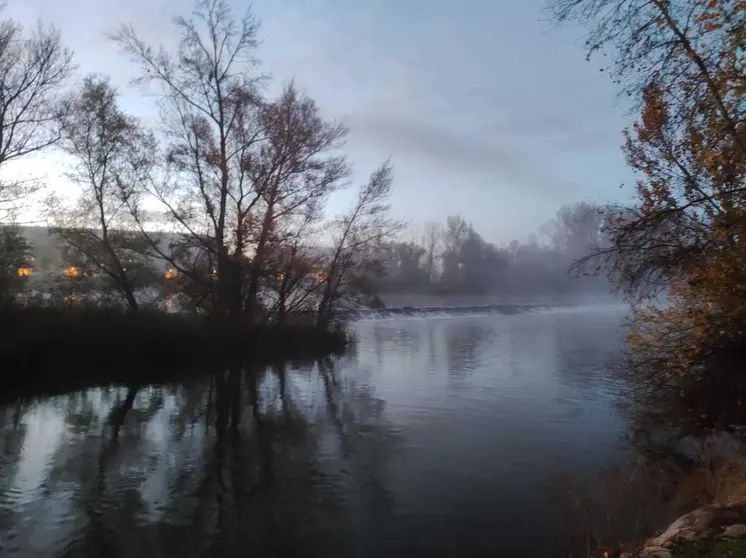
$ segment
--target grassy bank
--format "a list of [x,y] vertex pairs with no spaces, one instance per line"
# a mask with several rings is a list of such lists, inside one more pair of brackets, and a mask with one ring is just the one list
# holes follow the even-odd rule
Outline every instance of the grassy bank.
[[319,358],[343,350],[347,342],[344,333],[323,331],[310,327],[265,325],[230,327],[178,315],[150,312],[130,314],[114,309],[84,309],[62,310],[46,308],[0,310],[0,364],[5,372],[0,390],[0,398],[5,399],[26,395],[57,393],[95,385],[118,384],[145,384],[177,380],[190,374],[211,372],[234,362],[253,365],[276,361]]
[[746,556],[746,538],[741,538],[733,539],[710,539],[688,542],[683,543],[674,548],[672,554],[673,558],[741,558]]

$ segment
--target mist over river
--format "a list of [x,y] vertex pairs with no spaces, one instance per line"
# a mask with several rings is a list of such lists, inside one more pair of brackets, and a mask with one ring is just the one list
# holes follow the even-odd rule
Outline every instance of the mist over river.
[[623,306],[606,305],[542,310],[511,315],[412,315],[363,319],[354,324],[356,343],[346,356],[310,363],[291,363],[259,369],[238,369],[173,385],[135,389],[95,389],[28,403],[14,403],[0,409],[0,556],[44,557],[269,556],[306,557],[557,556],[562,520],[547,486],[559,475],[588,478],[624,459],[620,441],[627,425],[614,405],[621,386],[607,369],[621,347]]

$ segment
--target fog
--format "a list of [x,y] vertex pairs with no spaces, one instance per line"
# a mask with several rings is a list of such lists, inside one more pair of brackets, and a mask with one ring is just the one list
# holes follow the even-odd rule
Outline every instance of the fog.
[[501,246],[486,241],[465,216],[451,216],[443,223],[429,223],[409,231],[409,239],[392,243],[383,259],[384,265],[381,278],[375,282],[374,289],[383,305],[388,308],[415,307],[448,307],[502,305],[533,305],[606,304],[618,301],[607,277],[592,265],[576,265],[580,260],[604,247],[604,209],[592,204],[582,202],[560,208],[555,217],[532,234],[527,242],[511,241]]

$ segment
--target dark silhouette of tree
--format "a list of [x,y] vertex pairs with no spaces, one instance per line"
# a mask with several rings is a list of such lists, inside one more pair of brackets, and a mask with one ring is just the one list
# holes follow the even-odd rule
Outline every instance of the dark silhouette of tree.
[[47,199],[46,211],[50,224],[50,233],[62,239],[66,246],[63,252],[65,263],[80,274],[98,274],[103,289],[116,291],[131,310],[139,309],[135,290],[154,281],[155,273],[147,261],[148,244],[141,231],[135,227],[128,209],[140,194],[140,186],[153,165],[154,139],[142,130],[137,121],[123,113],[117,105],[117,93],[105,78],[88,76],[81,90],[72,100],[69,113],[62,126],[62,148],[76,160],[70,178],[81,190],[73,206],[54,194]]
[[325,328],[346,315],[360,300],[369,301],[373,294],[373,280],[383,274],[383,248],[393,240],[402,228],[402,224],[388,217],[388,205],[393,179],[393,170],[388,161],[374,172],[367,183],[362,186],[352,207],[334,223],[332,252],[325,258],[321,280],[324,284],[317,312],[317,326]]
[[[124,50],[142,66],[142,82],[160,85],[163,122],[169,131],[168,174],[152,181],[147,192],[165,208],[169,220],[179,234],[179,249],[159,252],[176,270],[212,291],[213,309],[218,316],[256,321],[261,307],[259,296],[266,279],[268,250],[285,228],[295,229],[311,213],[318,212],[328,195],[341,186],[349,172],[345,157],[334,153],[341,146],[346,130],[338,124],[324,120],[313,100],[299,92],[293,84],[287,86],[277,100],[265,100],[258,88],[264,77],[257,72],[255,54],[257,25],[250,11],[237,20],[224,0],[199,0],[192,17],[176,19],[182,39],[175,54],[151,48],[130,28],[123,28],[115,37]],[[195,261],[209,262],[210,270]]]
[[[191,18],[178,17],[175,22],[180,35],[178,50],[173,53],[151,47],[130,27],[124,27],[113,37],[141,69],[140,83],[157,85],[160,90],[162,119],[170,140],[167,150],[170,176],[154,178],[147,192],[161,203],[179,235],[179,247],[170,253],[153,243],[153,247],[180,272],[214,290],[215,313],[222,316],[235,315],[241,311],[240,270],[243,260],[233,256],[232,243],[237,247],[239,257],[244,246],[250,211],[260,200],[262,192],[255,190],[247,175],[256,144],[264,138],[263,129],[258,125],[260,104],[258,85],[263,77],[256,72],[255,55],[257,24],[249,11],[240,19],[235,19],[226,2],[216,0],[204,0],[197,3]],[[215,282],[211,282],[211,270],[196,264],[195,259],[208,260],[214,267]],[[144,216],[136,213],[141,223]]]
[[[0,21],[0,168],[4,164],[44,150],[58,142],[60,138],[59,117],[65,113],[64,86],[73,71],[72,52],[63,46],[59,31],[53,27],[45,27],[40,24],[30,34],[18,23],[10,19]],[[15,216],[28,195],[38,190],[41,185],[32,181],[5,181],[0,184],[0,220],[5,221]]]

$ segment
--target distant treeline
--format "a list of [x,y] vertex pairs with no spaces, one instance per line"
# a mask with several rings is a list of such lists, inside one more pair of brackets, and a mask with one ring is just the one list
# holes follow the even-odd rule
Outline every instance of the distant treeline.
[[604,207],[583,202],[560,208],[555,218],[543,226],[525,242],[513,241],[503,246],[497,246],[485,240],[470,222],[460,216],[449,217],[445,223],[428,223],[419,237],[411,240],[394,242],[387,246],[383,274],[375,285],[376,291],[382,293],[401,293],[491,295],[542,295],[609,294],[612,286],[605,276],[592,273],[578,273],[571,269],[573,264],[591,251],[604,246]]
[[[524,243],[516,241],[499,247],[483,239],[473,225],[460,216],[449,217],[444,224],[430,222],[419,228],[422,234],[416,235],[414,227],[401,233],[398,238],[380,245],[370,258],[376,264],[369,267],[357,286],[367,296],[357,299],[360,306],[376,306],[376,296],[389,294],[543,296],[603,295],[611,293],[611,286],[605,275],[572,271],[571,266],[580,258],[604,245],[604,207],[582,202],[561,207],[554,218],[543,226]],[[98,300],[115,301],[119,296],[111,281],[94,268],[71,260],[69,248],[56,230],[35,229],[4,230],[2,238],[12,242],[5,253],[0,252],[0,261],[15,259],[17,268],[6,268],[4,285],[16,294],[28,289],[38,289],[41,282],[28,280],[42,278],[43,290],[54,293],[58,301],[78,300],[92,291],[98,292]],[[179,286],[184,284],[183,277],[155,254],[147,267],[138,259],[138,285],[150,291],[151,298],[165,300],[181,294]],[[306,256],[307,274],[316,280],[304,287],[301,281],[286,289],[284,297],[287,304],[302,291],[303,305],[291,306],[292,311],[311,312],[316,301],[314,286],[324,283],[323,266],[313,267],[320,262],[318,255],[314,259]],[[277,286],[282,287],[287,269],[279,266],[265,268],[259,277],[259,300],[265,303],[264,312],[279,312]],[[57,265],[44,265],[46,260],[54,260]],[[314,254],[323,254],[329,251],[317,249]],[[300,261],[303,255],[299,250],[295,257]],[[123,264],[132,266],[132,258]],[[143,274],[147,271],[150,277],[146,280]],[[142,290],[135,295],[143,298]]]

